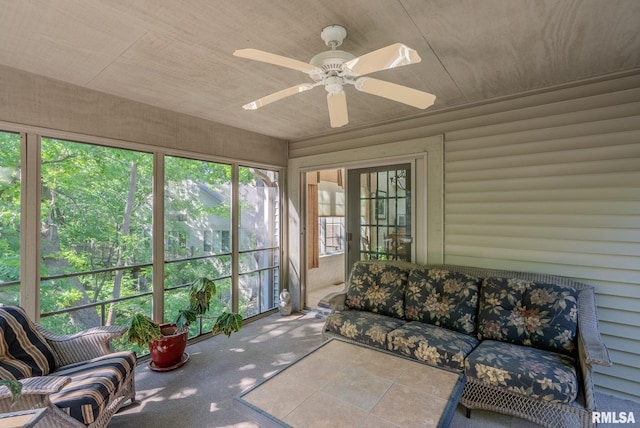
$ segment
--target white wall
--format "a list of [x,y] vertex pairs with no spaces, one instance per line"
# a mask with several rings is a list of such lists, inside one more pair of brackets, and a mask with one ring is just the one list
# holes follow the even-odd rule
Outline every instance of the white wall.
[[319,267],[307,271],[307,292],[309,292],[320,288],[338,284],[345,281],[344,275],[345,257],[345,253],[341,253],[319,257]]
[[615,364],[610,368],[596,368],[596,385],[599,390],[640,401],[640,214],[640,73],[618,77],[463,109],[454,109],[405,122],[310,140],[289,143],[290,166],[303,159],[338,150],[366,147],[375,152],[373,145],[444,133],[444,259],[445,263],[544,272],[570,277],[595,285],[601,332]]

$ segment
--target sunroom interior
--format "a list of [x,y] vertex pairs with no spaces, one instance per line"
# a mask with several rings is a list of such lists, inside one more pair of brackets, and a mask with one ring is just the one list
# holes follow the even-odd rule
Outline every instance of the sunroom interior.
[[[3,2],[0,18],[0,252],[0,303],[21,305],[33,319],[63,333],[105,323],[123,324],[133,311],[144,310],[158,320],[174,318],[186,285],[200,274],[214,277],[219,285],[215,311],[239,310],[247,320],[275,312],[282,289],[290,291],[294,312],[315,306],[315,289],[342,285],[348,275],[345,234],[349,224],[347,185],[349,171],[395,164],[411,164],[413,228],[409,261],[537,272],[569,277],[595,286],[600,328],[614,366],[596,369],[596,390],[616,397],[640,401],[640,86],[640,4],[636,0],[432,2],[418,0],[327,2],[154,2],[117,3],[99,0],[87,2]],[[331,128],[325,92],[319,87],[252,111],[241,108],[248,102],[306,80],[301,72],[232,56],[235,49],[254,48],[305,61],[327,48],[318,34],[332,23],[344,26],[349,34],[340,48],[358,55],[401,41],[421,54],[422,62],[377,73],[377,77],[434,94],[437,102],[425,111],[371,95],[347,90],[349,124]],[[211,328],[203,321],[192,337]],[[410,212],[396,212],[404,223]]]

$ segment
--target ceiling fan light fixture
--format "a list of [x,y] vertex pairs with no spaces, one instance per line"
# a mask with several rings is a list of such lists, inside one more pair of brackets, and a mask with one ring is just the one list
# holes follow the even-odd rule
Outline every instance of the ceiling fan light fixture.
[[334,95],[343,92],[343,86],[344,82],[342,78],[336,76],[332,76],[325,79],[324,83],[326,91],[330,94]]

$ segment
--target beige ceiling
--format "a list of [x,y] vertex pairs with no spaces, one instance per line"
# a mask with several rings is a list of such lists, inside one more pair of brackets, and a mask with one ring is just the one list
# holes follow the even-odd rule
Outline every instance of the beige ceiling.
[[[0,64],[179,112],[288,140],[298,140],[383,122],[424,115],[434,111],[640,68],[640,0],[627,0],[181,0],[0,0]],[[305,61],[327,48],[319,36],[323,27],[337,23],[346,27],[349,35],[341,48],[358,56],[399,41],[419,51],[422,63],[375,73],[375,77],[436,94],[436,105],[423,111],[346,87],[350,123],[341,129],[330,128],[324,89],[319,88],[296,95],[254,111],[244,111],[241,105],[273,92],[311,80],[303,73],[232,56],[233,50],[250,47]]]

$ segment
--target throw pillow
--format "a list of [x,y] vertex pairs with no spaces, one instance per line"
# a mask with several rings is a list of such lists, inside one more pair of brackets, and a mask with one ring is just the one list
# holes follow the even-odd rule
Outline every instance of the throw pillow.
[[35,325],[28,317],[22,308],[14,306],[1,306],[0,311],[0,365],[0,379],[19,380],[24,378],[47,375],[55,369],[55,361],[53,351],[42,335],[37,331]]
[[460,273],[437,269],[415,269],[410,272],[405,299],[405,317],[410,320],[424,322],[466,334],[474,334],[476,330],[476,317],[478,306],[478,294],[480,279]]
[[571,287],[554,284],[549,284],[511,278],[486,278],[483,283],[480,299],[478,321],[478,336],[479,340],[490,339],[571,354],[575,351],[575,338],[577,329],[578,299],[578,292]]
[[407,272],[398,266],[372,262],[357,262],[353,267],[349,281],[345,303],[347,308],[368,311],[398,318],[404,318],[404,297],[407,280]]

